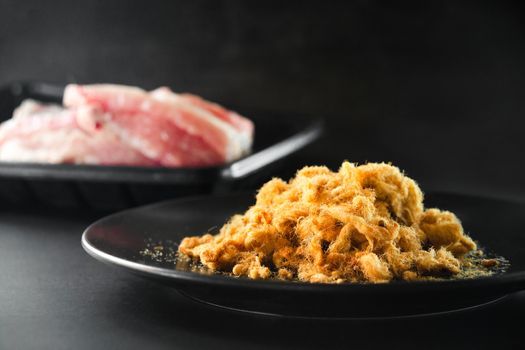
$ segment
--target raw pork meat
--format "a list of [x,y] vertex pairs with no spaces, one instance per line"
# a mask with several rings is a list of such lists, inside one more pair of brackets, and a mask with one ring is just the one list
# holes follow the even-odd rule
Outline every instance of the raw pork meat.
[[7,161],[90,164],[112,165],[153,165],[157,163],[146,157],[140,152],[122,143],[119,137],[106,123],[104,114],[89,106],[84,106],[73,109],[64,109],[59,106],[41,104],[31,100],[25,100],[15,112],[13,118],[3,123],[0,129],[0,160]]
[[63,101],[65,108],[26,101],[16,110],[11,120],[4,122],[0,128],[0,160],[15,161],[32,161],[58,163],[117,164],[134,165],[195,166],[214,165],[234,160],[249,152],[253,137],[253,125],[251,121],[218,105],[189,94],[176,94],[167,88],[159,88],[149,93],[139,88],[106,84],[102,85],[67,85]]

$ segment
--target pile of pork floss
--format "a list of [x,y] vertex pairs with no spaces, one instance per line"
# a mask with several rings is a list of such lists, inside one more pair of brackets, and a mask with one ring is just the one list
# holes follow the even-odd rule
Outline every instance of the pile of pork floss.
[[242,215],[235,215],[221,229],[219,234],[184,238],[178,250],[182,255],[201,263],[211,270],[229,272],[238,276],[244,275],[254,279],[263,278],[297,279],[301,281],[329,283],[356,282],[387,282],[395,279],[413,280],[452,276],[461,272],[462,256],[476,248],[476,244],[464,233],[461,223],[453,213],[436,209],[424,209],[423,194],[416,182],[403,174],[398,168],[388,164],[371,163],[359,166],[345,161],[337,173],[325,167],[306,167],[297,172],[296,176],[288,182],[275,178],[264,185],[257,194],[256,203]]

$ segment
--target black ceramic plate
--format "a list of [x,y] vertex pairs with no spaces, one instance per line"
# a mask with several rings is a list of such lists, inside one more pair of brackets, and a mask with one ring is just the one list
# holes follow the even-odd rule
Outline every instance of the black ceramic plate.
[[152,242],[160,242],[167,246],[172,242],[178,242],[186,235],[198,235],[220,226],[233,214],[243,212],[254,201],[253,194],[245,195],[210,196],[170,201],[125,211],[109,216],[94,223],[83,233],[82,244],[87,252],[97,259],[173,286],[185,295],[208,304],[233,309],[268,314],[301,317],[346,318],[373,317],[393,317],[444,312],[468,308],[492,302],[512,292],[525,289],[525,204],[493,199],[447,194],[426,195],[426,204],[453,211],[460,217],[467,232],[484,247],[510,260],[511,266],[506,272],[483,278],[425,282],[394,282],[387,284],[346,284],[336,285],[247,279],[215,274],[208,275],[189,271],[170,262],[157,262],[139,253]]

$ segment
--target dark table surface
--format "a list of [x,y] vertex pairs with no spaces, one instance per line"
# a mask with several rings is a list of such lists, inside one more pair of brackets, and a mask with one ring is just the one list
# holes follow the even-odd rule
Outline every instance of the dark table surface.
[[519,348],[523,337],[521,316],[525,313],[525,293],[518,293],[494,304],[472,310],[443,315],[393,320],[328,321],[274,318],[234,313],[211,308],[186,299],[173,289],[141,278],[97,262],[86,254],[80,246],[81,231],[98,216],[93,214],[76,215],[53,213],[1,211],[0,219],[0,349],[115,349],[234,348],[385,348],[425,349],[504,348]]

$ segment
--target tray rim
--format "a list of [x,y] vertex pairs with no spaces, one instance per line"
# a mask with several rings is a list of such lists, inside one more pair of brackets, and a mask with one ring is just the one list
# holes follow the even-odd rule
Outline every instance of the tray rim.
[[[290,155],[295,153],[320,138],[324,129],[324,118],[317,118],[307,117],[305,125],[279,141],[231,162],[215,166],[193,167],[132,166],[114,166],[75,164],[53,164],[30,162],[0,162],[0,177],[28,179],[71,180],[78,181],[142,183],[194,184],[214,183],[221,180],[230,181],[244,178],[255,173],[265,167]],[[66,84],[56,84],[34,81],[16,81],[1,85],[0,90],[9,90],[14,95],[29,91],[31,93],[49,94],[50,98],[59,98]]]

